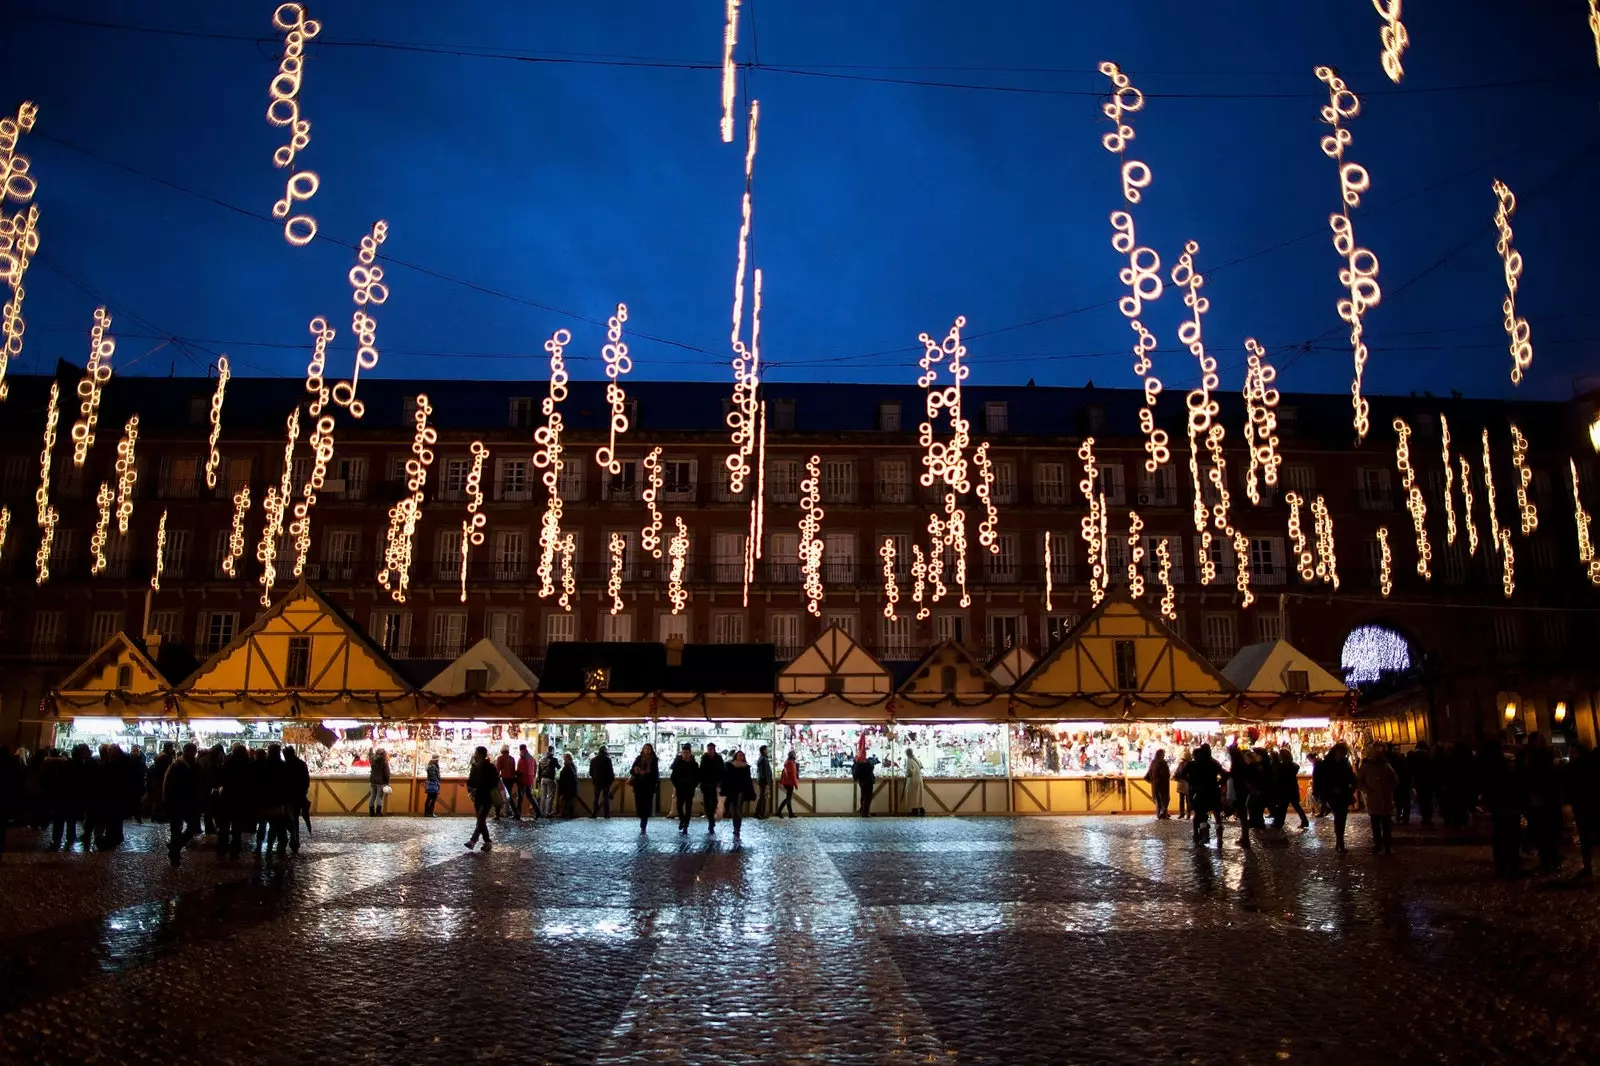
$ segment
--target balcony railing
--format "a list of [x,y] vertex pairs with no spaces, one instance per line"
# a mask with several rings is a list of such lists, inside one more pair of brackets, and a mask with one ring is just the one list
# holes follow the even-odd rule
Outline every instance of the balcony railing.
[[158,479],[157,484],[157,497],[163,499],[190,499],[197,498],[203,481],[196,478],[177,478],[167,477]]
[[878,482],[875,489],[877,502],[889,504],[903,504],[910,503],[912,498],[911,486],[903,482]]
[[494,500],[501,502],[531,502],[534,498],[534,490],[526,484],[518,486],[500,486],[495,493]]

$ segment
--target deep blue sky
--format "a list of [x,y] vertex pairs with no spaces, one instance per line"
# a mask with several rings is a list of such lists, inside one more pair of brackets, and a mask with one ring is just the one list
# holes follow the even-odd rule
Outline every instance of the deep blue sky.
[[[762,103],[754,260],[765,269],[764,352],[772,379],[910,381],[919,330],[941,334],[958,312],[969,317],[974,382],[1133,385],[1106,214],[1120,205],[1116,160],[1102,149],[1096,61],[1115,58],[1152,99],[1137,120],[1137,153],[1156,173],[1136,218],[1169,266],[1185,237],[1201,241],[1203,269],[1252,255],[1212,277],[1206,334],[1236,390],[1246,334],[1274,348],[1315,340],[1310,352],[1277,354],[1285,389],[1343,391],[1351,374],[1325,217],[1339,202],[1335,167],[1319,150],[1317,62],[1337,65],[1365,101],[1350,155],[1374,175],[1356,232],[1381,258],[1386,300],[1369,315],[1369,391],[1510,395],[1489,181],[1499,175],[1521,195],[1515,242],[1528,261],[1518,307],[1531,320],[1536,358],[1522,395],[1569,396],[1574,375],[1600,370],[1594,258],[1600,246],[1600,79],[1582,0],[1407,5],[1406,83],[1397,92],[1380,73],[1377,16],[1366,3],[1017,3],[746,0],[739,58],[761,63],[741,81]],[[380,327],[381,376],[542,377],[542,341],[555,326],[573,327],[577,376],[599,376],[602,328],[548,309],[602,321],[619,298],[631,305],[632,328],[692,349],[633,339],[638,377],[724,379],[743,147],[719,139],[720,1],[462,5],[324,0],[301,99],[314,139],[304,158],[324,179],[313,208],[324,233],[353,241],[379,216],[391,223],[386,254],[519,298],[509,300],[395,265]],[[40,184],[42,250],[26,281],[28,336],[21,371],[83,358],[96,299],[113,303],[119,372],[190,373],[224,350],[240,373],[303,373],[308,318],[326,313],[349,341],[348,250],[329,243],[291,249],[277,229],[119,166],[264,214],[283,186],[270,155],[282,136],[263,116],[281,45],[272,41],[271,3],[41,1],[8,4],[0,39],[0,105],[36,100],[40,124],[24,142]],[[1163,341],[1157,369],[1171,388],[1193,380],[1193,359],[1174,348],[1181,301],[1169,293],[1146,319]],[[393,42],[585,60],[542,63],[333,44]],[[223,36],[173,36],[61,23],[63,16]],[[594,64],[597,57],[699,62],[708,69]],[[1026,93],[887,83],[873,78],[1022,87]]]

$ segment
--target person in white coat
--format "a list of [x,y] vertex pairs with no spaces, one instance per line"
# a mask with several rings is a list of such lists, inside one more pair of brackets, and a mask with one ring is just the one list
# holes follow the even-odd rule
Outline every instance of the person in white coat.
[[904,797],[903,806],[910,815],[925,816],[922,765],[915,755],[913,750],[908,747],[906,753]]

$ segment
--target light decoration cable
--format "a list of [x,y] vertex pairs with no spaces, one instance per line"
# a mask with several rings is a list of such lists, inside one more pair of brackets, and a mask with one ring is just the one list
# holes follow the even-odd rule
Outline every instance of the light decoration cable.
[[607,586],[607,594],[610,598],[609,613],[614,616],[620,614],[624,607],[622,596],[622,580],[626,541],[620,533],[613,531],[610,535],[608,543],[609,563]]
[[1497,545],[1501,543],[1501,527],[1498,520],[1496,497],[1492,469],[1492,458],[1488,431],[1485,427],[1482,432],[1482,467],[1490,529],[1490,539],[1492,544]]
[[570,612],[575,599],[576,589],[576,579],[574,561],[576,542],[574,533],[568,532],[564,535],[560,546],[562,574],[562,590],[558,600],[559,606],[565,611]]
[[1395,458],[1403,489],[1406,493],[1406,508],[1411,516],[1416,536],[1418,557],[1415,571],[1426,580],[1431,580],[1431,546],[1427,535],[1425,522],[1427,509],[1424,497],[1415,477],[1415,471],[1410,461],[1409,442],[1412,431],[1403,419],[1397,417],[1391,422],[1397,435]]
[[1386,24],[1380,29],[1381,61],[1384,72],[1394,84],[1399,84],[1403,77],[1402,56],[1409,43],[1409,35],[1401,19],[1402,0],[1372,0],[1374,8]]
[[1502,303],[1503,325],[1509,339],[1509,350],[1513,363],[1510,375],[1513,384],[1519,384],[1533,359],[1530,328],[1527,320],[1516,313],[1516,294],[1524,265],[1521,255],[1512,246],[1513,232],[1509,221],[1516,211],[1516,198],[1509,188],[1496,178],[1491,186],[1498,202],[1494,218],[1498,234],[1496,248],[1502,258],[1506,295]]
[[221,564],[222,571],[230,578],[237,577],[237,560],[242,558],[246,542],[245,528],[250,505],[250,493],[248,484],[244,484],[233,497],[234,508],[228,543],[228,551]]
[[1380,550],[1380,567],[1379,574],[1380,592],[1383,597],[1388,597],[1392,590],[1392,553],[1389,541],[1387,528],[1381,526],[1375,531]]
[[1378,282],[1379,262],[1375,254],[1357,244],[1349,211],[1361,203],[1361,194],[1370,188],[1370,175],[1362,165],[1345,161],[1344,152],[1353,141],[1349,129],[1341,125],[1341,120],[1354,118],[1361,112],[1359,99],[1331,67],[1319,66],[1314,69],[1315,76],[1329,87],[1329,103],[1320,109],[1321,121],[1331,126],[1334,132],[1321,137],[1320,145],[1324,154],[1338,163],[1342,202],[1340,211],[1329,216],[1335,250],[1345,261],[1337,276],[1349,294],[1336,302],[1336,310],[1341,320],[1349,324],[1354,366],[1352,386],[1353,422],[1359,440],[1364,438],[1370,427],[1369,406],[1361,391],[1364,370],[1369,352],[1363,337],[1363,316],[1366,310],[1381,303],[1381,289]]
[[1157,544],[1156,552],[1159,562],[1158,579],[1164,591],[1160,603],[1161,614],[1169,620],[1176,620],[1175,601],[1175,592],[1171,579],[1171,571],[1172,561],[1168,538],[1162,537]]
[[306,482],[301,489],[301,499],[294,504],[294,519],[290,529],[295,538],[296,560],[294,573],[297,578],[303,573],[311,543],[310,513],[325,482],[328,466],[333,457],[335,423],[330,406],[331,394],[324,375],[327,347],[337,333],[322,316],[315,316],[308,325],[313,337],[313,352],[307,367],[306,390],[313,398],[308,406],[307,414],[316,420],[308,441],[313,453],[313,462]]
[[167,528],[168,512],[164,508],[159,519],[156,538],[156,547],[154,568],[150,584],[153,591],[159,591],[161,587],[161,579],[164,573],[165,559],[165,550],[167,542]]
[[757,452],[757,482],[750,506],[750,526],[745,544],[742,601],[744,607],[749,605],[749,589],[756,576],[756,562],[762,558],[762,541],[764,537],[764,474],[766,427],[766,404],[763,400],[758,407]]
[[307,19],[304,4],[283,2],[273,13],[274,27],[285,32],[284,49],[277,73],[269,85],[270,102],[265,116],[273,127],[288,128],[288,142],[274,150],[274,167],[291,170],[283,197],[273,204],[272,217],[284,220],[284,236],[292,246],[304,246],[318,234],[316,220],[308,214],[291,214],[297,201],[309,201],[318,191],[320,180],[315,171],[295,171],[296,158],[310,143],[310,122],[301,117],[298,98],[303,76],[305,44],[321,32],[320,22]]
[[1517,477],[1516,496],[1519,512],[1521,534],[1526,537],[1538,528],[1537,509],[1528,492],[1532,479],[1532,472],[1526,461],[1528,446],[1527,439],[1516,425],[1511,425],[1513,463]]
[[[560,481],[563,467],[561,439],[564,423],[557,405],[567,398],[569,376],[564,361],[564,347],[572,341],[570,331],[558,328],[545,343],[544,348],[549,355],[550,374],[547,394],[540,403],[546,423],[535,430],[534,439],[536,447],[532,455],[533,466],[543,471],[541,479],[547,491],[548,503],[542,518],[539,539],[540,559],[537,570],[539,598],[547,598],[556,592],[553,581],[555,557],[560,548],[563,505],[560,490]],[[652,554],[660,559],[658,546]]]
[[433,409],[427,394],[417,394],[413,411],[414,431],[411,458],[405,462],[408,494],[390,509],[385,551],[385,564],[378,576],[379,583],[396,602],[404,603],[409,588],[415,532],[420,519],[428,471],[435,456],[431,446],[437,443],[437,430],[427,423]]
[[214,489],[217,483],[217,472],[221,463],[221,457],[218,449],[222,423],[221,418],[226,387],[231,376],[230,367],[226,355],[218,357],[217,368],[218,374],[216,387],[212,398],[209,417],[210,421],[209,452],[205,468],[205,477],[207,488]]
[[1305,499],[1297,492],[1291,491],[1284,496],[1289,509],[1287,526],[1291,549],[1295,554],[1297,569],[1301,580],[1308,584],[1317,578],[1313,553],[1307,548],[1308,540],[1302,522],[1302,508]]
[[1109,552],[1109,545],[1111,540],[1108,527],[1108,511],[1103,491],[1099,500],[1100,528],[1099,532],[1100,550],[1100,590],[1103,595],[1109,584],[1110,577]]
[[112,516],[115,494],[109,483],[103,481],[96,495],[97,515],[95,528],[90,540],[90,551],[92,558],[90,572],[92,576],[97,576],[105,570],[107,561],[104,551]]
[[1211,550],[1213,541],[1212,533],[1208,529],[1201,533],[1200,570],[1200,576],[1202,585],[1210,585],[1217,579],[1216,561]]
[[1515,588],[1515,575],[1514,571],[1515,557],[1511,539],[1511,531],[1509,527],[1502,527],[1499,538],[1503,567],[1502,574],[1503,590],[1505,598],[1511,598]]
[[927,575],[929,586],[929,604],[936,603],[948,592],[943,579],[944,563],[943,557],[945,532],[944,524],[936,512],[930,512],[928,526],[930,541],[927,564]]
[[1103,496],[1095,491],[1096,482],[1099,476],[1094,454],[1094,437],[1087,437],[1079,446],[1077,454],[1082,462],[1083,477],[1077,485],[1086,500],[1087,514],[1080,519],[1080,533],[1085,545],[1087,558],[1091,566],[1090,589],[1093,605],[1098,605],[1103,595],[1101,588],[1103,574],[1101,534],[1101,516],[1100,507]]
[[260,600],[262,606],[270,606],[272,591],[277,579],[277,559],[278,539],[283,535],[285,526],[284,519],[292,499],[292,468],[293,452],[300,430],[300,410],[297,405],[291,412],[286,422],[287,436],[280,485],[269,486],[263,500],[265,519],[262,537],[257,549],[257,559],[262,565],[262,572],[258,579],[263,588]]
[[1336,591],[1341,584],[1338,575],[1333,519],[1323,497],[1319,495],[1312,503],[1311,508],[1313,514],[1317,553],[1315,572],[1317,578],[1332,585]]
[[1475,556],[1479,543],[1478,530],[1472,513],[1474,500],[1471,488],[1471,467],[1465,455],[1458,455],[1461,477],[1461,489],[1463,500],[1463,523],[1468,539],[1469,556]]
[[1147,472],[1153,473],[1171,459],[1170,438],[1166,430],[1155,427],[1154,407],[1163,388],[1162,382],[1150,371],[1154,365],[1149,355],[1158,347],[1157,338],[1137,319],[1130,324],[1139,337],[1132,352],[1135,356],[1134,371],[1141,379],[1145,402],[1139,413],[1140,428],[1146,439],[1144,445],[1147,455],[1144,465]]
[[649,521],[641,531],[641,548],[657,560],[662,557],[662,533],[664,521],[658,502],[663,482],[661,467],[662,448],[658,445],[646,455],[642,463],[647,485],[640,493],[649,513]]
[[738,33],[740,0],[726,0],[721,92],[722,100],[721,137],[723,143],[731,143],[733,139],[733,109],[736,93],[734,56]]
[[4,506],[0,506],[0,555],[3,555],[5,545],[9,530],[11,515],[9,507]]
[[686,562],[689,546],[689,534],[682,516],[675,516],[675,532],[670,538],[667,551],[670,561],[668,580],[668,595],[674,615],[680,614],[687,603],[688,595],[684,585]]
[[1457,539],[1458,527],[1453,497],[1454,487],[1454,472],[1452,466],[1450,449],[1451,439],[1447,420],[1442,411],[1439,416],[1441,435],[1441,447],[1444,477],[1444,501],[1446,520],[1447,545],[1453,546]]
[[745,180],[741,203],[741,223],[739,231],[730,338],[734,384],[732,402],[726,421],[731,430],[732,452],[726,457],[725,464],[729,472],[729,489],[735,495],[741,494],[750,471],[749,460],[754,439],[759,376],[759,334],[761,299],[761,270],[755,271],[751,321],[751,339],[748,348],[743,340],[745,283],[749,269],[748,253],[752,222],[753,169],[757,147],[759,102],[751,101],[744,169]]
[[1249,455],[1246,485],[1246,492],[1252,504],[1260,505],[1261,497],[1257,484],[1258,468],[1263,484],[1276,487],[1281,457],[1276,451],[1279,443],[1276,433],[1277,426],[1275,409],[1280,399],[1279,389],[1271,387],[1276,377],[1276,369],[1265,362],[1266,352],[1254,338],[1246,338],[1247,368],[1244,392],[1247,414],[1244,433]]
[[352,333],[358,345],[350,379],[334,384],[331,393],[332,403],[347,409],[358,420],[364,416],[364,405],[357,397],[360,371],[376,369],[381,356],[376,346],[377,321],[366,309],[386,303],[389,293],[383,268],[375,263],[378,248],[386,241],[387,221],[377,220],[367,235],[362,237],[357,250],[357,263],[349,271],[347,277],[352,287],[352,298],[355,308],[352,314]]
[[1129,511],[1129,531],[1128,535],[1129,553],[1128,573],[1130,594],[1135,599],[1141,598],[1145,591],[1145,582],[1142,564],[1145,556],[1145,549],[1140,535],[1144,525],[1140,516],[1134,511]]
[[36,570],[36,585],[41,586],[48,581],[50,576],[49,563],[52,552],[59,515],[53,506],[47,506],[40,524],[42,530],[40,544],[35,556]]
[[[0,401],[6,398],[8,387],[5,379],[9,361],[21,354],[26,325],[21,312],[25,296],[23,280],[33,255],[39,248],[37,205],[29,204],[27,210],[9,217],[0,209],[0,276],[12,289],[12,298],[5,303],[0,318]],[[15,116],[0,117],[0,208],[7,200],[26,205],[36,194],[36,181],[31,175],[31,160],[15,151],[21,135],[32,130],[38,110],[32,102],[22,102]]]
[[979,476],[976,486],[976,493],[985,509],[985,518],[979,523],[978,544],[988,548],[991,554],[998,554],[1000,550],[997,538],[998,512],[993,499],[992,489],[995,479],[993,464],[989,455],[989,442],[985,441],[978,446],[974,454],[974,460]]
[[1235,569],[1236,587],[1241,597],[1241,607],[1248,608],[1255,602],[1255,597],[1250,588],[1251,571],[1250,566],[1249,539],[1241,530],[1235,530],[1232,534],[1232,543],[1235,555]]
[[972,601],[967,584],[968,569],[966,523],[966,515],[963,509],[957,508],[947,523],[947,535],[955,550],[955,584],[960,592],[959,605],[964,608],[970,606]]
[[631,371],[632,364],[628,346],[622,339],[622,328],[628,319],[628,310],[625,304],[617,303],[615,314],[608,319],[607,342],[602,351],[608,382],[605,393],[610,409],[608,444],[596,448],[596,465],[613,474],[620,473],[621,465],[616,454],[618,436],[630,428],[626,412],[626,394],[618,379]]
[[820,505],[820,456],[814,455],[808,459],[805,469],[806,473],[799,486],[802,494],[799,503],[801,512],[797,553],[803,580],[803,589],[807,599],[807,611],[814,616],[820,617],[820,602],[824,595],[821,571],[823,543],[819,536],[824,510]]
[[[1591,517],[1583,506],[1575,461],[1569,458],[1569,464],[1575,511],[1579,560],[1586,565],[1587,575],[1592,585],[1600,586],[1600,559],[1596,558],[1591,532]],[[3,546],[3,532],[0,532],[0,546]]]
[[124,429],[124,433],[117,446],[115,469],[117,477],[116,514],[119,535],[127,535],[134,505],[134,492],[137,480],[136,449],[140,418],[135,414],[129,417]]
[[912,602],[917,604],[916,619],[920,621],[929,617],[930,611],[924,604],[924,594],[928,571],[928,566],[921,546],[913,543],[911,547],[912,556],[911,573],[913,579]]
[[1051,544],[1051,534],[1047,529],[1043,534],[1043,550],[1045,587],[1044,598],[1046,612],[1053,611],[1053,564]]
[[[970,443],[970,423],[962,414],[961,385],[971,372],[964,362],[967,352],[960,333],[966,324],[965,316],[957,316],[942,342],[923,332],[918,338],[925,348],[918,365],[922,371],[917,383],[924,390],[925,417],[919,426],[919,442],[924,449],[919,483],[925,488],[944,487],[943,518],[931,511],[928,527],[931,539],[929,550],[932,602],[937,602],[947,590],[943,580],[943,547],[950,547],[955,555],[955,577],[962,594],[962,607],[971,604],[966,588],[966,525],[959,498],[972,490],[966,449]],[[952,436],[948,443],[935,440],[935,426],[941,410],[947,411]],[[941,366],[947,366],[951,383],[942,389],[935,387]]]
[[884,584],[885,605],[883,609],[883,616],[890,621],[897,621],[896,606],[899,600],[899,591],[895,573],[896,550],[892,538],[886,537],[878,552],[881,558]]
[[35,494],[37,524],[43,527],[46,523],[46,515],[50,511],[49,498],[53,449],[56,442],[59,419],[59,384],[52,381],[47,406],[44,431],[42,439],[43,445],[40,460],[40,479]]
[[472,441],[470,448],[472,459],[466,479],[467,513],[462,523],[460,546],[460,602],[467,603],[467,585],[470,548],[483,545],[485,539],[484,528],[488,517],[482,511],[484,495],[482,488],[482,478],[484,465],[490,450],[480,441]]
[[[1201,543],[1201,583],[1210,584],[1215,578],[1215,564],[1211,557],[1210,512],[1205,504],[1199,464],[1199,443],[1203,435],[1208,440],[1220,407],[1212,392],[1219,384],[1216,359],[1206,352],[1203,341],[1202,317],[1209,309],[1209,300],[1200,294],[1204,277],[1194,269],[1194,256],[1198,249],[1197,242],[1189,241],[1172,271],[1172,282],[1185,290],[1184,302],[1191,312],[1191,317],[1179,324],[1178,336],[1196,358],[1201,372],[1199,385],[1186,395],[1186,429],[1193,497],[1192,518]],[[1222,484],[1217,471],[1211,471],[1210,478],[1213,485]],[[1220,436],[1215,454],[1220,457]]]
[[1220,422],[1213,422],[1207,431],[1206,444],[1212,459],[1212,464],[1207,474],[1217,496],[1217,502],[1212,508],[1215,527],[1225,535],[1232,535],[1230,511],[1231,495],[1227,487],[1226,463],[1222,447],[1225,433],[1224,428]]
[[77,385],[76,393],[80,401],[79,416],[70,429],[73,443],[73,465],[78,468],[84,464],[88,451],[94,442],[102,390],[112,374],[110,360],[115,350],[115,339],[108,334],[112,319],[103,306],[95,310],[90,333],[90,350],[83,377]]

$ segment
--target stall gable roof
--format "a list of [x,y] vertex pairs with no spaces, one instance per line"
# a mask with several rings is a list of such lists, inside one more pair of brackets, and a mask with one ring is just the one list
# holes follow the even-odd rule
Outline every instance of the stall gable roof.
[[283,692],[289,651],[294,637],[310,638],[308,682],[303,691],[340,692],[404,693],[413,690],[386,654],[343,612],[303,580],[228,645],[209,659],[179,687],[184,691]]
[[841,628],[834,624],[778,672],[779,681],[789,683],[783,687],[800,692],[822,691],[822,680],[829,677],[864,679],[874,683],[882,682],[884,692],[892,679],[888,670]]
[[1027,649],[1018,645],[1009,649],[996,658],[989,664],[988,669],[997,684],[1009,688],[1032,668],[1038,660],[1037,656]]
[[464,652],[423,686],[426,691],[446,695],[458,695],[466,692],[466,673],[470,670],[486,670],[488,674],[488,692],[530,692],[538,689],[539,679],[508,647],[492,638],[485,637]]
[[[1105,694],[1125,691],[1148,695],[1168,695],[1180,693],[1232,693],[1236,689],[1224,675],[1165,626],[1159,615],[1118,589],[1095,607],[1061,643],[1031,668],[1016,684],[1015,692],[1045,694]],[[1137,689],[1120,690],[1116,682],[1116,644],[1124,640],[1133,642]]]
[[962,694],[990,693],[998,694],[999,688],[988,670],[961,645],[947,640],[934,647],[915,664],[910,675],[898,688],[898,693],[916,695],[939,695],[945,693],[938,671],[945,666],[955,667],[958,672],[955,692]]
[[151,658],[143,644],[120,630],[115,634],[55,688],[61,692],[107,692],[116,690],[114,666],[126,663],[135,668],[130,693],[141,694],[170,688],[174,679],[166,675]]
[[1291,671],[1304,671],[1307,676],[1307,693],[1343,693],[1348,690],[1346,685],[1311,658],[1284,640],[1279,640],[1249,645],[1241,649],[1223,669],[1223,673],[1235,687],[1244,692],[1267,693],[1285,693],[1289,691],[1287,674]]

